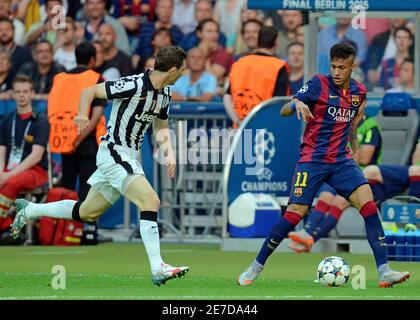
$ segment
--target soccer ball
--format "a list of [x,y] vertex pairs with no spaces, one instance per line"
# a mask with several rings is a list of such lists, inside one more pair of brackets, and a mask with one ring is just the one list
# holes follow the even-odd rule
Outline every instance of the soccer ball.
[[336,287],[344,285],[349,279],[350,268],[347,262],[340,257],[334,256],[330,256],[321,261],[318,267],[317,272],[317,278],[319,282],[324,286],[332,287]]

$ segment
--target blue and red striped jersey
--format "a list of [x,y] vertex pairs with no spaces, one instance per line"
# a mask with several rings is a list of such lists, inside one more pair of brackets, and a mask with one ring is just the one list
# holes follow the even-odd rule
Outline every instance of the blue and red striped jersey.
[[351,78],[349,87],[345,92],[334,84],[333,80],[331,75],[327,76],[317,74],[310,79],[298,92],[295,97],[307,105],[312,113],[314,118],[307,123],[300,148],[300,162],[336,163],[351,158],[350,151],[348,147],[352,120],[357,114],[359,109],[366,97],[366,87]]

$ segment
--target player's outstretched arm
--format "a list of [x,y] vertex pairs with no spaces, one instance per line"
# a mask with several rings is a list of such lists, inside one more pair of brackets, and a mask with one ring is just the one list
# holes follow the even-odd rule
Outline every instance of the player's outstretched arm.
[[296,111],[296,114],[299,121],[302,118],[305,122],[307,122],[314,118],[313,117],[309,107],[304,103],[298,99],[297,98],[293,98],[290,102],[283,106],[280,113],[283,116],[288,116],[292,114]]
[[107,99],[107,97],[104,83],[101,83],[87,88],[82,91],[79,102],[79,111],[78,115],[74,118],[74,122],[78,129],[79,134],[89,125],[88,111],[91,104],[95,98]]
[[153,125],[153,132],[154,136],[159,148],[163,148],[162,150],[165,157],[165,164],[167,167],[167,173],[170,178],[175,178],[176,160],[175,155],[172,147],[169,128],[167,119],[163,120],[164,119],[155,118]]
[[297,98],[293,98],[293,99],[284,105],[283,106],[280,111],[280,115],[283,116],[288,116],[292,115],[295,111],[296,109],[291,106],[299,101]]

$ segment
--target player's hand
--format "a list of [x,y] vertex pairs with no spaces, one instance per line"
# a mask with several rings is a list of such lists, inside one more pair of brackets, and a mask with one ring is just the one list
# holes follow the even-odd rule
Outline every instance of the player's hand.
[[89,123],[89,119],[86,115],[82,115],[78,114],[74,119],[74,122],[77,127],[78,131],[79,136],[81,132],[87,127]]
[[308,122],[313,119],[313,116],[308,106],[302,102],[300,101],[299,100],[296,104],[296,114],[299,121],[302,117],[305,122]]
[[176,161],[174,156],[173,153],[170,153],[166,159],[165,158],[166,163],[168,176],[171,178],[173,178],[175,177]]

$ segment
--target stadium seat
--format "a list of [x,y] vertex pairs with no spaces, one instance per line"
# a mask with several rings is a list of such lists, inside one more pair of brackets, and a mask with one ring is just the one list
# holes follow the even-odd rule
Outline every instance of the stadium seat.
[[382,107],[376,118],[382,130],[383,144],[383,156],[382,163],[389,164],[404,165],[409,163],[412,149],[417,140],[417,133],[419,125],[419,116],[417,110],[412,109],[412,103],[410,95],[402,93],[389,93],[384,96]]

